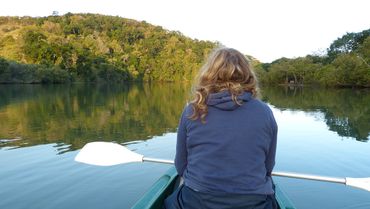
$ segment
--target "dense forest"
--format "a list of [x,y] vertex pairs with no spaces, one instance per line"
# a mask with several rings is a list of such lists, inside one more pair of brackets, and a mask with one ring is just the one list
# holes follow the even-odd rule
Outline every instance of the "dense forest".
[[342,87],[370,87],[370,29],[357,33],[348,33],[339,38],[332,43],[324,54],[318,55],[309,55],[292,59],[284,58],[277,59],[271,63],[255,63],[255,69],[259,76],[260,82],[266,84],[302,85],[310,84],[311,85],[318,85]]
[[[209,52],[221,44],[208,41],[193,40],[176,31],[168,31],[159,26],[155,26],[147,23],[119,17],[90,14],[74,14],[68,13],[62,16],[33,17],[0,17],[0,83],[60,83],[80,81],[85,82],[120,82],[132,80],[147,81],[180,81],[192,80]],[[370,87],[370,29],[357,33],[347,33],[333,42],[323,54],[290,59],[286,58],[281,58],[269,63],[262,63],[248,55],[252,62],[262,84],[305,85],[316,85],[350,87],[356,86],[363,87]]]
[[158,80],[162,81],[185,80],[190,80],[194,75],[206,56],[218,44],[214,42],[194,40],[186,37],[179,32],[166,30],[161,27],[138,21],[117,17],[92,14],[73,14],[69,13],[63,16],[54,16],[34,18],[28,17],[0,17],[0,83],[62,83],[72,81],[80,81],[95,82],[99,81],[120,82],[128,80]]

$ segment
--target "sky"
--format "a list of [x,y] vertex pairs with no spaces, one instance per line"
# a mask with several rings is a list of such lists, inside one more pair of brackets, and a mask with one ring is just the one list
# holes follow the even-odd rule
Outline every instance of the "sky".
[[225,46],[234,48],[244,53],[252,56],[263,62],[269,62],[282,57],[292,58],[312,54],[322,54],[330,45],[335,40],[348,32],[358,32],[370,28],[370,0],[222,0],[95,0],[1,0],[0,16],[49,16],[54,11],[58,11],[60,15],[70,12],[75,13],[96,13],[123,17],[146,22],[164,27],[165,29],[179,31],[186,36],[200,40],[218,41]]

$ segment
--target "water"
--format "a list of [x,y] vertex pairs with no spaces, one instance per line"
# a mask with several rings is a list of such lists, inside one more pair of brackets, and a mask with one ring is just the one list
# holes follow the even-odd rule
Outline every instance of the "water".
[[[74,162],[73,158],[84,144],[95,140],[112,141],[123,144],[139,153],[152,157],[173,159],[175,150],[177,121],[188,97],[189,85],[163,84],[129,84],[120,86],[68,85],[43,86],[39,85],[0,85],[0,197],[0,209],[36,208],[40,209],[91,208],[129,208],[170,166],[152,163],[137,163],[107,167],[90,166]],[[370,177],[370,145],[369,141],[370,123],[370,90],[334,89],[293,89],[276,87],[263,89],[261,98],[268,103],[273,110],[279,126],[277,159],[275,170],[297,172],[331,176]],[[360,190],[335,184],[283,178],[274,178],[298,208],[357,208],[366,209],[370,208],[370,192]]]

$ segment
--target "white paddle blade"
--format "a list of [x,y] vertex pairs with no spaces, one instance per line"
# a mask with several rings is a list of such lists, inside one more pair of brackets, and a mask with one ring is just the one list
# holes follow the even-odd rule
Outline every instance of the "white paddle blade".
[[370,178],[348,178],[347,176],[346,181],[346,185],[361,189],[365,190],[370,191]]
[[75,158],[75,161],[88,164],[94,165],[105,166],[109,166],[127,163],[134,162],[142,162],[144,156],[131,151],[125,147],[116,143],[108,142],[92,142],[85,145],[80,151]]

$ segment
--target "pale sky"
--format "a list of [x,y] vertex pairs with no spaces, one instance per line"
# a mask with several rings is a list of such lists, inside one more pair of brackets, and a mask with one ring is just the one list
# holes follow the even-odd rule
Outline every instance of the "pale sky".
[[169,30],[176,30],[189,37],[201,40],[220,41],[224,46],[236,48],[243,53],[251,55],[264,62],[269,62],[282,57],[292,58],[324,51],[334,40],[348,32],[358,32],[370,28],[370,0],[364,0],[226,0],[106,0],[1,0],[0,16],[46,16],[51,15],[53,11],[58,11],[60,15],[70,12],[75,13],[95,13],[118,16],[147,22],[155,25],[159,25]]

